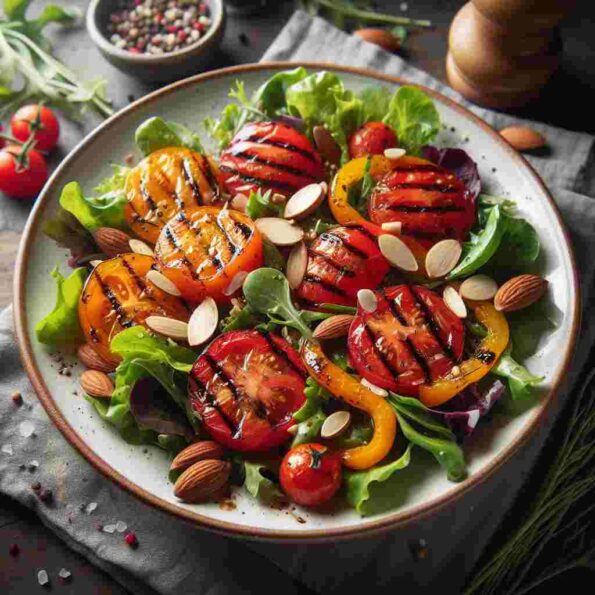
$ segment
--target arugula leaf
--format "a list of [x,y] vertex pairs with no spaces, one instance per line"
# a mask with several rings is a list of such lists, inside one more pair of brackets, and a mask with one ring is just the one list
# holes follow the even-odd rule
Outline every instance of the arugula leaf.
[[286,267],[286,259],[279,249],[271,242],[267,239],[263,239],[263,260],[264,266],[279,270],[280,271],[284,271]]
[[348,502],[352,506],[362,515],[366,515],[366,504],[375,494],[374,484],[383,483],[390,479],[396,473],[410,465],[412,445],[410,443],[401,457],[391,462],[373,467],[369,470],[353,472],[345,472],[344,477],[344,483],[345,495]]
[[468,475],[463,453],[451,431],[445,426],[439,423],[421,403],[398,395],[391,393],[388,398],[388,402],[394,409],[399,421],[399,426],[406,438],[412,443],[431,453],[442,467],[446,470],[448,479],[454,482],[461,481]]
[[140,124],[135,131],[135,142],[140,151],[146,156],[157,150],[169,147],[183,147],[199,153],[204,154],[204,149],[198,135],[185,126],[171,121],[166,121],[159,117],[151,117]]
[[267,464],[263,462],[254,462],[243,459],[244,475],[244,486],[250,495],[268,504],[279,501],[285,498],[278,485],[267,476],[272,474],[271,470]]
[[423,145],[430,144],[439,132],[440,128],[440,118],[437,110],[432,100],[422,91],[412,86],[403,86],[397,90],[390,102],[388,112],[382,121],[389,125],[396,131],[400,146],[406,149],[409,154],[418,155]]
[[36,324],[35,330],[38,341],[50,345],[70,345],[78,343],[83,339],[79,321],[78,312],[79,299],[88,273],[85,268],[77,268],[65,279],[56,267],[50,274],[55,279],[57,287],[56,303],[52,311]]
[[506,379],[510,394],[514,400],[523,400],[532,397],[532,388],[542,382],[544,378],[535,376],[528,371],[526,367],[514,360],[511,354],[510,346],[500,357],[491,372],[495,375]]

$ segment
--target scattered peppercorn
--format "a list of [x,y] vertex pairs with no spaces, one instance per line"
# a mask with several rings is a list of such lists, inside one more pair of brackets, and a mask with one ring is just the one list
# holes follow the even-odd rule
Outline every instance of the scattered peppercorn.
[[239,38],[240,43],[241,43],[246,46],[250,45],[249,44],[249,39],[245,33],[240,33]]
[[41,483],[38,481],[36,481],[31,484],[31,489],[36,492],[39,492],[41,489]]
[[121,49],[132,53],[158,55],[183,49],[199,40],[206,32],[211,25],[209,8],[204,1],[196,0],[120,0],[115,11],[110,16],[107,29],[111,43]]
[[133,532],[129,532],[125,535],[124,539],[127,544],[128,545],[132,548],[134,548],[138,547],[138,540],[135,533]]
[[13,557],[19,556],[20,550],[19,546],[15,543],[14,543],[9,546],[9,554]]
[[47,488],[43,488],[39,494],[39,497],[41,501],[47,504],[51,503],[53,499],[53,493],[51,489]]
[[18,406],[22,406],[23,400],[22,396],[20,392],[16,391],[11,396],[11,398],[14,404]]

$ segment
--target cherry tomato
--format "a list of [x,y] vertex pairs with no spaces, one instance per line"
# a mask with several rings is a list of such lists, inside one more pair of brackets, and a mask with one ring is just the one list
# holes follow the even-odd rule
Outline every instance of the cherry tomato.
[[141,238],[153,244],[157,241],[160,232],[166,222],[182,209],[215,204],[221,199],[220,174],[218,167],[211,159],[185,148],[170,147],[154,151],[131,170],[126,179],[125,191],[128,202],[125,210],[125,214],[132,230]]
[[101,355],[109,359],[111,354],[109,345],[112,338],[126,328],[136,325],[142,325],[148,316],[157,315],[187,321],[189,317],[188,309],[182,300],[167,293],[146,279],[146,274],[155,267],[155,261],[151,256],[131,253],[122,255],[112,259],[104,261],[95,267],[86,282],[79,303],[79,319],[87,340],[95,349]]
[[216,338],[197,360],[190,374],[189,391],[192,407],[200,416],[206,429],[214,439],[232,450],[241,451],[267,451],[285,442],[291,437],[287,430],[294,424],[293,414],[303,403],[306,372],[296,351],[281,337],[272,333],[261,333],[255,330],[244,330],[225,333]]
[[368,207],[370,219],[379,225],[385,222],[398,221],[402,223],[402,233],[415,236],[421,239],[439,240],[445,237],[453,237],[464,240],[475,221],[475,209],[474,200],[469,195],[463,182],[452,172],[425,160],[412,157],[404,157],[392,163],[392,170],[381,179],[371,195]]
[[27,154],[27,163],[22,166],[17,163],[17,159],[22,151],[21,147],[16,145],[9,145],[0,150],[0,191],[13,198],[33,198],[40,192],[48,178],[47,164],[43,156],[38,151],[30,149]]
[[341,456],[339,452],[330,450],[327,446],[315,443],[300,445],[290,450],[283,458],[280,469],[280,482],[284,491],[291,500],[300,505],[311,507],[318,506],[330,500],[340,488],[342,480]]
[[386,149],[391,148],[398,147],[398,140],[396,135],[392,128],[381,122],[368,122],[361,127],[353,134],[349,140],[349,152],[352,159],[369,155],[383,155]]
[[[6,143],[6,140],[0,136],[0,149],[4,147]],[[4,133],[3,132],[4,129],[1,123],[0,124],[0,135]]]
[[444,303],[441,297],[423,286],[398,285],[375,292],[378,302],[376,311],[369,313],[358,306],[358,313],[350,328],[348,339],[348,349],[352,363],[359,374],[375,385],[393,391],[410,395],[417,395],[421,385],[429,383],[448,374],[463,355],[464,327],[462,322]]
[[325,170],[321,158],[305,135],[284,124],[269,122],[247,124],[242,128],[229,145],[221,154],[220,165],[228,192],[233,195],[240,193],[248,194],[259,189],[263,192],[267,190],[289,196],[306,185],[325,180]]
[[296,293],[304,301],[311,305],[330,303],[345,305],[355,305],[358,290],[365,288],[376,289],[390,268],[389,264],[380,252],[375,235],[363,226],[336,227],[320,235],[308,248],[308,263],[305,276]]
[[12,117],[10,122],[12,134],[16,139],[25,143],[33,132],[35,140],[35,149],[42,151],[51,151],[56,145],[58,141],[60,129],[59,122],[54,113],[50,108],[34,104],[21,107]]
[[262,266],[263,256],[263,245],[261,235],[250,218],[236,211],[214,207],[201,207],[180,212],[164,226],[155,248],[155,255],[162,273],[168,277],[178,288],[185,298],[194,302],[202,301],[208,295],[219,301],[225,301],[229,299],[224,293],[234,278],[239,273],[251,271]]

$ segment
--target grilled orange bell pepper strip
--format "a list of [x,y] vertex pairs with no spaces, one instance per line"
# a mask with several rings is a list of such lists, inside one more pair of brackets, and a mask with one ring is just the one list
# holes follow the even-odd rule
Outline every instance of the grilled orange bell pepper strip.
[[455,368],[456,374],[451,371],[448,375],[420,388],[419,398],[423,404],[429,407],[438,406],[449,400],[469,385],[478,381],[486,375],[494,365],[509,343],[509,327],[505,316],[500,312],[489,302],[468,302],[477,320],[486,328],[487,334],[482,340],[474,355]]
[[301,355],[310,375],[322,386],[339,399],[351,406],[362,410],[371,416],[374,426],[374,435],[368,444],[345,450],[342,452],[343,464],[347,467],[358,470],[368,469],[383,459],[389,452],[394,442],[397,428],[397,421],[395,413],[386,401],[366,388],[353,377],[334,364],[327,358],[318,344],[307,339],[302,347]]

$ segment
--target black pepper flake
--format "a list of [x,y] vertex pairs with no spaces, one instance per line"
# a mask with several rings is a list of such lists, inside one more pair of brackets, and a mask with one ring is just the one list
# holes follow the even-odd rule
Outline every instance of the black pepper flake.
[[127,99],[129,103],[131,103],[135,101],[135,96],[132,94],[128,94]]
[[240,34],[238,37],[239,40],[243,45],[248,46],[249,44],[249,40],[248,36],[244,33],[240,33]]
[[12,557],[16,557],[19,555],[20,551],[20,550],[19,546],[15,543],[14,543],[9,546],[9,553]]

